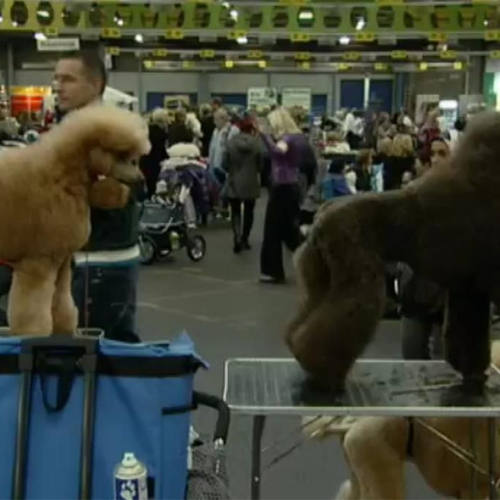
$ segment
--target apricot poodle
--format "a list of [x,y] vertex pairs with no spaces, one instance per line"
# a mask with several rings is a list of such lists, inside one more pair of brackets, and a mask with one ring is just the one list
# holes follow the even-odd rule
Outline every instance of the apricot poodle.
[[[305,428],[310,436],[323,438],[340,433],[344,453],[351,472],[351,478],[343,483],[337,495],[337,500],[374,500],[383,499],[402,500],[405,496],[405,481],[404,466],[406,461],[411,461],[416,465],[426,482],[439,495],[449,498],[486,499],[489,494],[488,418],[450,417],[424,417],[411,419],[403,417],[364,417],[351,419],[346,426],[341,427],[338,421],[324,417],[312,420]],[[495,463],[492,468],[497,478],[500,471],[500,424],[495,422],[496,444]],[[500,369],[500,342],[494,342],[492,348],[492,364]]]
[[352,365],[372,339],[384,311],[385,297],[385,264],[389,262],[405,262],[417,273],[438,283],[447,290],[446,317],[444,331],[446,360],[463,375],[466,386],[480,388],[485,381],[485,372],[490,360],[489,322],[491,301],[497,301],[500,282],[500,267],[498,263],[500,252],[500,113],[483,113],[471,121],[449,164],[439,169],[434,169],[406,189],[377,194],[357,195],[341,201],[334,201],[323,208],[297,258],[297,265],[305,294],[303,305],[296,315],[288,331],[287,343],[300,364],[319,382],[336,390],[342,390],[344,380]]
[[13,266],[13,282],[9,297],[8,316],[11,332],[15,334],[41,335],[74,333],[77,326],[77,313],[71,294],[71,261],[73,253],[84,248],[90,234],[90,203],[106,208],[122,208],[128,200],[129,189],[117,181],[132,182],[140,178],[140,172],[133,162],[150,149],[147,131],[140,117],[127,111],[101,106],[93,106],[72,113],[38,142],[23,149],[6,152],[0,155],[0,260],[8,262]]

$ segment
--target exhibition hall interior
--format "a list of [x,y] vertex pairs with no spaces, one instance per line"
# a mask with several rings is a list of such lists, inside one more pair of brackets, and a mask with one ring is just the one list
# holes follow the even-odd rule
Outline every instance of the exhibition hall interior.
[[50,0],[0,0],[0,438],[3,450],[0,471],[0,499],[336,499],[355,500],[500,497],[500,345],[498,332],[500,293],[500,4],[495,0]]

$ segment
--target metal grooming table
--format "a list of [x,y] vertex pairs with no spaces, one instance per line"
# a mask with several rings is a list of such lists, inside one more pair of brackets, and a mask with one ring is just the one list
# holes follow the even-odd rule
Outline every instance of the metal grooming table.
[[363,360],[356,362],[346,382],[345,392],[341,395],[329,394],[312,385],[294,359],[265,359],[239,358],[227,360],[225,366],[224,398],[234,415],[253,415],[251,499],[260,499],[261,469],[261,446],[266,418],[272,416],[345,416],[382,416],[423,417],[439,416],[446,417],[488,417],[490,498],[497,498],[495,471],[496,454],[495,431],[495,420],[500,414],[500,372],[492,372],[482,395],[466,394],[461,385],[461,380],[457,373],[443,361]]

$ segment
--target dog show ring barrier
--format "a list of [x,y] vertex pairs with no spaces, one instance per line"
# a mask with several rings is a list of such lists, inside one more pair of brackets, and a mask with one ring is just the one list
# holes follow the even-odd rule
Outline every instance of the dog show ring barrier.
[[295,360],[284,358],[237,358],[227,360],[225,366],[224,399],[235,416],[242,415],[253,417],[252,455],[251,460],[251,499],[259,499],[261,491],[261,448],[266,418],[274,416],[299,416],[303,417],[334,416],[441,417],[479,417],[488,419],[488,459],[489,499],[498,498],[497,487],[498,479],[495,474],[496,452],[496,419],[500,414],[500,372],[492,369],[483,391],[472,393],[463,388],[460,376],[444,361],[368,360],[357,360],[346,381],[343,394],[327,393],[312,384]]

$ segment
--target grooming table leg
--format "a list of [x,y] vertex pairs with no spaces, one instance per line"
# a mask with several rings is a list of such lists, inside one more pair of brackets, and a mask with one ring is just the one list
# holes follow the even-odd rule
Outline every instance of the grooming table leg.
[[252,466],[251,489],[251,500],[260,500],[261,471],[261,451],[262,435],[263,435],[266,417],[261,415],[256,415],[253,419],[252,455]]
[[491,500],[498,499],[498,495],[496,487],[496,476],[497,470],[496,463],[497,459],[496,448],[496,420],[494,417],[488,419],[488,462],[489,484],[489,499]]

